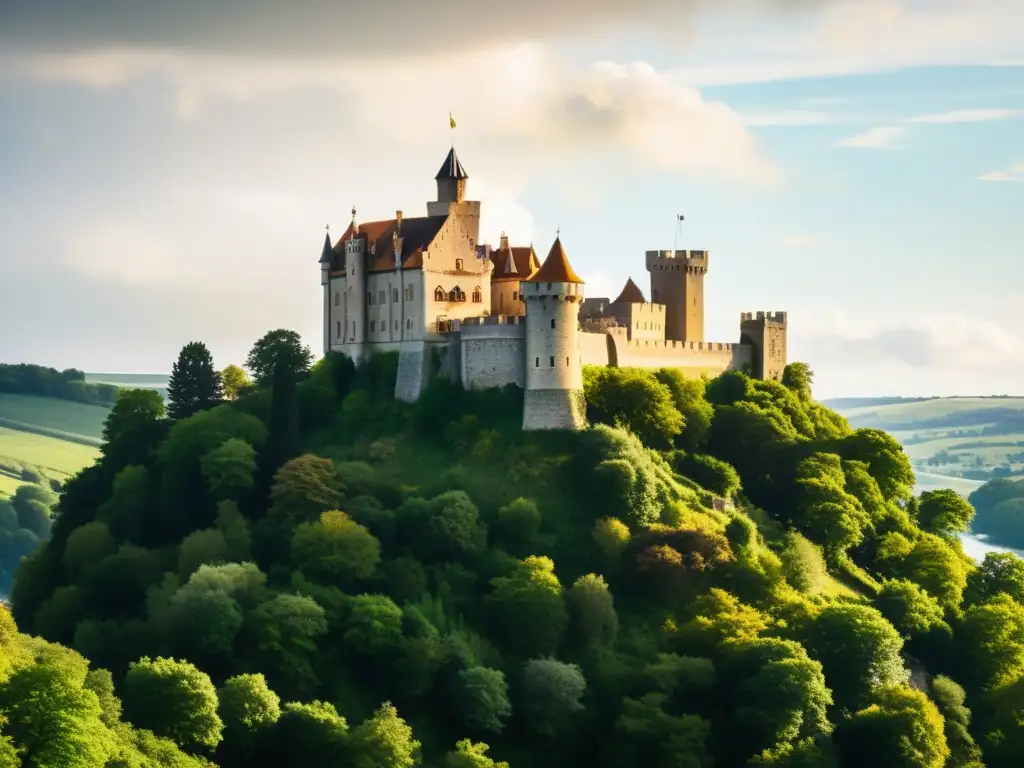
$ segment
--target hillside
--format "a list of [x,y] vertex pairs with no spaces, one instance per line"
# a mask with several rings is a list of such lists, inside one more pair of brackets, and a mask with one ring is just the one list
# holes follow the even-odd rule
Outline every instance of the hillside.
[[904,447],[918,471],[982,481],[997,477],[1024,476],[1024,397],[953,397],[916,399],[911,398],[851,399],[824,401],[825,406],[834,408],[849,420],[852,426],[883,429],[897,438]]
[[[112,411],[103,458],[66,485],[48,542],[20,567],[11,598],[20,630],[69,646],[109,671],[125,720],[224,768],[260,763],[288,768],[337,765],[453,768],[591,766],[834,768],[1016,766],[1024,729],[1005,704],[1024,675],[1024,574],[991,557],[976,569],[955,538],[970,522],[971,508],[954,492],[912,496],[913,472],[897,443],[880,431],[856,430],[811,399],[809,371],[796,364],[787,369],[787,386],[727,373],[706,385],[669,370],[586,369],[584,394],[591,427],[581,432],[522,433],[522,391],[468,391],[436,378],[415,406],[394,401],[395,355],[377,355],[359,369],[333,354],[307,372],[308,351],[261,344],[265,374],[238,401],[168,420],[155,393],[135,390]],[[213,368],[195,348],[191,369]],[[209,402],[211,393],[196,389],[185,402]],[[186,702],[177,690],[205,691]]]

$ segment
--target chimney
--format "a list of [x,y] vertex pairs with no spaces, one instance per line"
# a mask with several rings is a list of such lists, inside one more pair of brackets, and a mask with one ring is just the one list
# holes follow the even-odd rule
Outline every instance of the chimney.
[[401,233],[402,224],[403,218],[403,212],[400,210],[396,210],[396,225],[399,236]]
[[507,250],[509,247],[509,243],[507,234],[503,231],[500,236],[500,241],[499,250]]

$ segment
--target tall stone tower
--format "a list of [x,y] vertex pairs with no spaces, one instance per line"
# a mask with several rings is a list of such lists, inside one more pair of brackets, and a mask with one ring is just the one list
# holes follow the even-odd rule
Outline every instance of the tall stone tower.
[[752,375],[759,379],[781,380],[787,361],[787,341],[788,321],[786,312],[741,312],[741,343],[754,347],[754,356],[752,362]]
[[585,426],[585,411],[582,377],[582,362],[579,347],[578,314],[584,295],[584,281],[576,275],[569,263],[559,238],[556,238],[546,259],[539,269],[521,283],[521,294],[526,306],[526,346],[523,430],[580,429]]
[[676,251],[647,251],[646,256],[646,265],[651,277],[651,303],[666,305],[665,333],[666,340],[704,342],[704,277],[708,268],[708,251]]
[[[345,244],[346,293],[344,311],[344,324],[343,339],[346,343],[361,344],[366,343],[366,263],[366,236],[359,234],[355,208],[352,208],[352,225],[354,233]],[[353,357],[358,360],[361,348],[353,348]]]
[[479,201],[466,200],[466,193],[469,177],[453,146],[435,177],[437,188],[437,200],[427,202],[428,216],[456,216],[465,235],[469,239],[470,247],[475,247],[479,242],[479,233],[481,205]]

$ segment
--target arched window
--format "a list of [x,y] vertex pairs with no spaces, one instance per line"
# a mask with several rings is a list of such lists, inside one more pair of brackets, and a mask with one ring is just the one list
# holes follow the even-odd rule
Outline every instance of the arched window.
[[551,328],[554,329],[555,329],[556,325],[556,321],[553,317],[551,320]]
[[376,322],[377,321],[373,320],[370,323],[370,331],[373,332],[376,330]]
[[445,291],[440,287],[436,287],[434,294],[434,301],[446,301],[446,296]]
[[473,292],[472,297],[473,302],[478,303],[482,303],[482,292],[480,286],[474,288]]
[[452,289],[450,293],[451,301],[460,302],[466,301],[466,295],[462,290],[460,286],[456,285]]

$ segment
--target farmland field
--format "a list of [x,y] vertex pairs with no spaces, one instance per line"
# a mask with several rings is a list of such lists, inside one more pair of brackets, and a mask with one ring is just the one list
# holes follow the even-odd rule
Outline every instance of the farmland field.
[[111,384],[119,387],[126,388],[153,389],[159,392],[164,399],[168,399],[166,390],[169,379],[169,374],[127,374],[105,373],[85,373],[86,382]]
[[888,431],[903,445],[917,472],[980,481],[996,476],[1024,476],[1024,397],[955,397],[897,401],[881,399],[874,403],[868,400],[848,401],[856,404],[852,407],[843,407],[843,401],[835,401],[838,411],[847,418],[853,427],[872,427]]
[[20,485],[24,484],[23,482],[0,472],[0,498],[13,495],[15,491]]
[[109,412],[108,408],[100,406],[41,396],[0,393],[0,420],[14,422],[8,425],[16,428],[22,425],[82,436],[99,440],[102,435],[103,424]]
[[96,448],[36,434],[0,427],[0,456],[37,467],[50,474],[68,476],[95,462],[100,453]]

